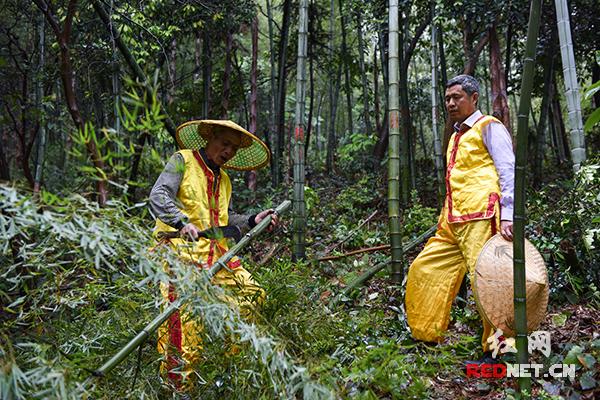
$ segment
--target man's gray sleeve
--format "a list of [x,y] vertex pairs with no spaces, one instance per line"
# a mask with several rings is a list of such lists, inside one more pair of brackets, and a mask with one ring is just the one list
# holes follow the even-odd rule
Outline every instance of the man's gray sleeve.
[[238,226],[241,231],[245,232],[257,225],[256,224],[255,221],[256,214],[251,215],[245,214],[239,214],[232,210],[230,203],[228,211],[229,220],[228,224]]
[[171,158],[158,178],[151,191],[149,198],[149,205],[154,216],[166,224],[177,229],[183,228],[187,222],[187,217],[182,213],[177,205],[178,204],[177,195],[183,174],[184,160],[181,154],[176,153]]

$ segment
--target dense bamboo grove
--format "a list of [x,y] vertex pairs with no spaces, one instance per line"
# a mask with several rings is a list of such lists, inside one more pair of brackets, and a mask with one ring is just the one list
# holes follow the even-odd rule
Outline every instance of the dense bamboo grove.
[[[2,399],[59,398],[379,398],[596,398],[600,392],[600,348],[597,326],[600,315],[600,14],[595,0],[430,2],[331,0],[145,1],[7,0],[0,11],[0,393]],[[516,159],[514,209],[514,316],[518,356],[503,355],[503,362],[574,365],[574,378],[490,379],[466,377],[465,363],[482,357],[480,318],[467,275],[450,312],[448,329],[437,344],[415,340],[405,303],[407,269],[441,222],[440,210],[448,211],[448,190],[457,149],[448,146],[455,131],[446,93],[448,80],[460,74],[473,75],[479,82],[477,109],[500,120],[510,133]],[[209,282],[208,276],[180,260],[153,237],[155,213],[149,209],[151,189],[177,146],[177,126],[197,119],[232,120],[265,143],[271,155],[267,166],[255,171],[228,171],[233,190],[229,211],[251,216],[289,200],[293,206],[271,233],[241,236],[241,262],[266,293],[252,321],[227,303],[224,289]],[[202,323],[201,361],[193,365],[193,387],[182,391],[159,371],[162,361],[152,320],[166,310],[172,313],[184,311]],[[532,241],[547,263],[551,300],[540,330],[551,332],[550,356],[528,349],[523,239]],[[95,372],[146,326],[151,326],[113,366]],[[180,303],[170,309],[160,294],[160,286],[177,288]]]

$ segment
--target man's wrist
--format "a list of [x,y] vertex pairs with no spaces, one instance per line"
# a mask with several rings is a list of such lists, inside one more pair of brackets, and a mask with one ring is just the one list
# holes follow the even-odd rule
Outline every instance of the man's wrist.
[[180,230],[184,228],[186,224],[181,220],[179,220],[176,222],[174,227],[178,230]]
[[256,220],[256,216],[259,214],[254,214],[250,216],[248,220],[248,224],[251,230],[253,228],[257,225]]

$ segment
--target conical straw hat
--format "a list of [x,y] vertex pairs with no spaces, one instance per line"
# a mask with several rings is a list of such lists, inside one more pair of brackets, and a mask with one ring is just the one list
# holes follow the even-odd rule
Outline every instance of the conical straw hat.
[[[482,316],[497,329],[501,329],[506,337],[515,337],[514,310],[513,248],[513,243],[505,240],[499,233],[490,239],[483,247],[476,264],[474,278],[474,294],[477,305]],[[525,239],[526,293],[527,325],[529,333],[534,331],[544,319],[548,302],[549,288],[546,267],[542,256],[529,241]]]
[[233,122],[228,120],[193,120],[185,123],[179,126],[176,131],[176,138],[180,149],[187,149],[198,150],[206,146],[208,138],[212,132],[227,130],[240,134],[241,140],[240,147],[234,157],[221,167],[236,170],[249,170],[260,169],[269,163],[270,157],[270,153],[266,145],[258,138],[240,126]]

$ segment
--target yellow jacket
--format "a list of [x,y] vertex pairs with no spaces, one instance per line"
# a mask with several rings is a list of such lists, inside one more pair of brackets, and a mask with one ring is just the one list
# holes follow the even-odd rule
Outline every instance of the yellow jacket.
[[[182,150],[178,152],[184,158],[183,175],[177,195],[180,210],[188,218],[188,222],[192,223],[202,230],[212,227],[227,225],[229,220],[228,211],[232,189],[230,179],[222,168],[219,175],[215,177],[214,173],[206,164],[198,152],[190,150]],[[227,238],[215,239],[200,238],[193,243],[182,239],[171,239],[170,243],[181,258],[189,260],[204,268],[211,266],[214,262],[228,250]],[[155,231],[172,231],[177,230],[157,219]],[[228,264],[229,268],[237,268],[240,264],[240,260],[235,256]]]
[[483,116],[471,128],[464,132],[460,131],[453,134],[448,145],[447,156],[446,189],[446,208],[448,212],[448,223],[455,223],[492,218],[495,213],[495,206],[500,198],[499,178],[493,161],[483,141],[482,131],[485,126],[493,121],[499,121],[495,118],[490,116]]

